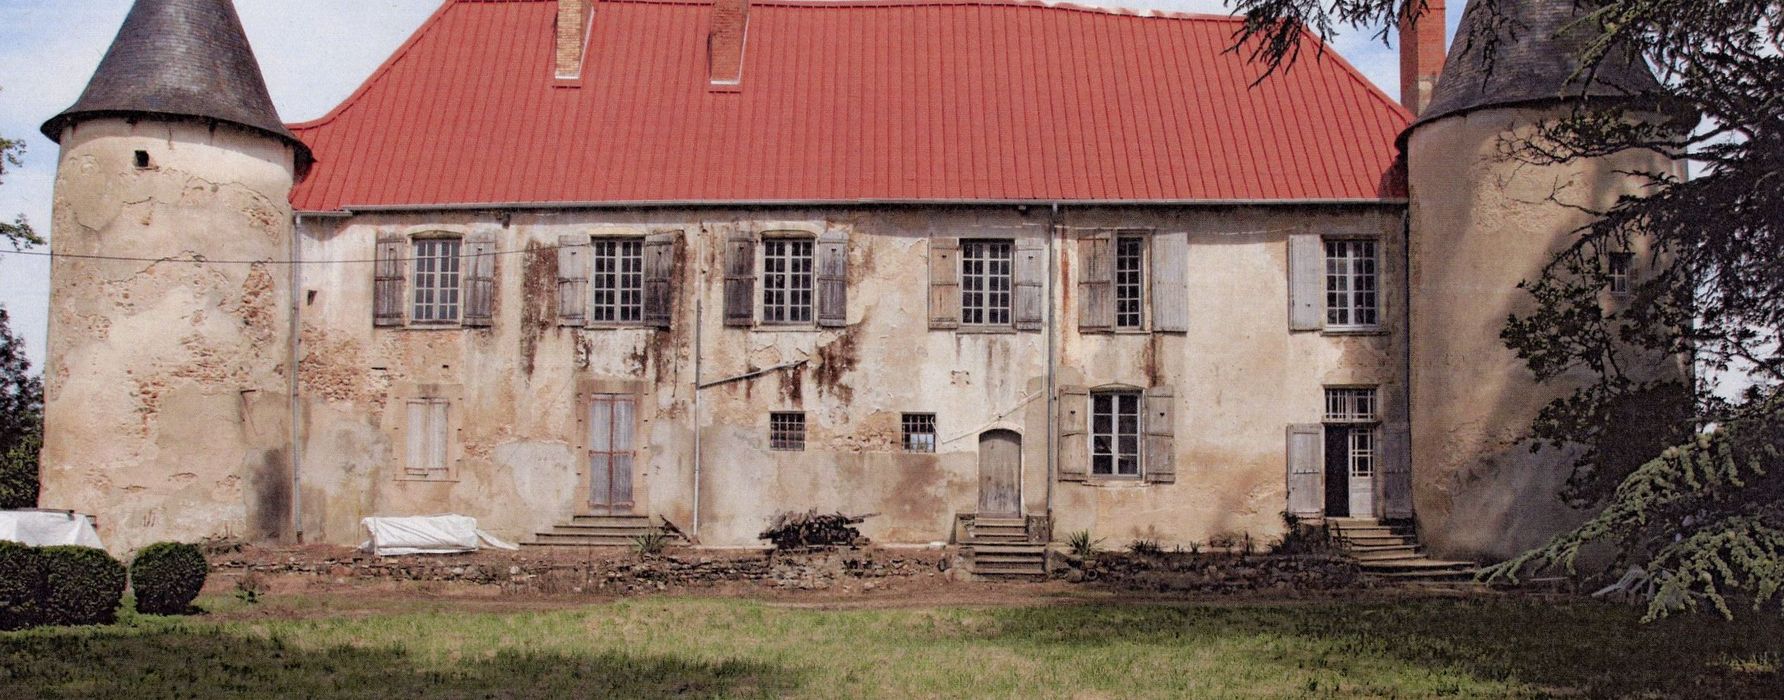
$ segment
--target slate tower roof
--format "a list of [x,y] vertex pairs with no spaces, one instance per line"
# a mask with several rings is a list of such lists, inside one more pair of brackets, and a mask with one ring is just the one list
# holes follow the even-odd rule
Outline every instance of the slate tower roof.
[[1413,126],[1481,109],[1521,105],[1577,97],[1625,97],[1657,93],[1661,86],[1641,56],[1625,48],[1612,49],[1589,78],[1579,71],[1581,55],[1597,34],[1592,26],[1574,26],[1592,8],[1592,0],[1470,0],[1430,104]]
[[217,120],[253,129],[289,142],[296,150],[300,171],[312,160],[310,149],[293,135],[280,120],[266,88],[264,79],[231,0],[137,0],[87,87],[75,105],[43,124],[42,132],[55,142],[67,127],[85,118],[149,115]]

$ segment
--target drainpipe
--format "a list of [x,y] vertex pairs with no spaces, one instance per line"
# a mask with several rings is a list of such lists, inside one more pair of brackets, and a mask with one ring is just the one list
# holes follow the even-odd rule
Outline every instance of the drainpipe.
[[1056,311],[1059,291],[1056,244],[1060,231],[1060,204],[1056,202],[1051,205],[1047,238],[1048,283],[1046,320],[1047,336],[1047,362],[1045,387],[1047,403],[1047,470],[1045,507],[1051,531],[1058,454],[1056,373],[1057,365],[1057,315]]
[[294,217],[294,227],[289,246],[288,280],[290,303],[288,318],[287,376],[288,392],[288,457],[290,461],[291,515],[291,527],[296,543],[303,544],[304,536],[302,520],[301,461],[300,408],[298,367],[301,340],[300,316],[302,305],[301,239],[305,224],[302,215]]
[[[703,317],[703,299],[705,288],[705,266],[697,266],[696,275],[700,276],[695,287],[695,314],[693,362],[694,366],[693,393],[693,420],[694,440],[691,538],[698,542],[701,522],[702,444],[703,420],[701,390],[703,349],[702,345]],[[708,232],[703,223],[699,240],[706,241]],[[688,259],[696,259],[697,253],[691,253]],[[688,245],[692,247],[691,240]]]

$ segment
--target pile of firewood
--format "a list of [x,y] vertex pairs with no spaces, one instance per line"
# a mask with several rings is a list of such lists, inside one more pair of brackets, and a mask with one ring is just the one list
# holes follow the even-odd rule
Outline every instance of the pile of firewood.
[[852,516],[841,513],[821,514],[814,510],[804,512],[784,512],[773,518],[768,529],[759,535],[759,539],[770,540],[778,550],[794,550],[818,547],[865,545],[868,540],[854,527],[875,514]]

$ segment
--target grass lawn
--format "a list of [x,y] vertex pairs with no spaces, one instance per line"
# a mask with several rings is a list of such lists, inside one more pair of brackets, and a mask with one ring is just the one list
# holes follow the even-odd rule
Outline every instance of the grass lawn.
[[959,607],[815,610],[747,600],[662,597],[556,609],[467,609],[449,599],[411,599],[346,605],[323,597],[277,598],[250,610],[230,598],[204,598],[211,616],[157,619],[128,614],[113,627],[0,633],[0,697],[560,697],[1076,697],[1585,697],[1784,698],[1779,666],[1784,649],[1784,624],[1693,619],[1637,626],[1633,610],[1596,604],[1503,599],[1346,603],[1056,604],[1028,607]]

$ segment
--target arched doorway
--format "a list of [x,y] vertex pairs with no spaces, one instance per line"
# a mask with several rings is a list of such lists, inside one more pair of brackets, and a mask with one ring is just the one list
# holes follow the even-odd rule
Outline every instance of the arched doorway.
[[1019,479],[1021,468],[1021,435],[1011,430],[995,429],[982,433],[979,440],[979,464],[980,468],[978,517],[1020,517],[1022,513]]

